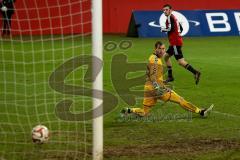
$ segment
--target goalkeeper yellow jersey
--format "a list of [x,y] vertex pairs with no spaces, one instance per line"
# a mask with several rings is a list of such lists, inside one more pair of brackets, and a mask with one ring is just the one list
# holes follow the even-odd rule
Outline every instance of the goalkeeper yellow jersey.
[[154,54],[152,54],[149,58],[147,68],[146,74],[147,76],[146,80],[148,83],[151,82],[157,82],[159,84],[163,84],[163,66],[161,58],[159,58]]

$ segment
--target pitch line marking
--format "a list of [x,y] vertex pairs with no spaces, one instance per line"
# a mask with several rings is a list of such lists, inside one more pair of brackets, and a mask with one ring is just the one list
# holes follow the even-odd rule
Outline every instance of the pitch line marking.
[[211,111],[214,113],[226,116],[236,118],[240,118],[240,116],[228,113],[225,113],[217,111]]

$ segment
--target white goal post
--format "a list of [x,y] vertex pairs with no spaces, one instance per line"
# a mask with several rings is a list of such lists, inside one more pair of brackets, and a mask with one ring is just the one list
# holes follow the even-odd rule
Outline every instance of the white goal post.
[[[51,1],[25,0],[21,2],[17,0],[14,4],[15,11],[13,16],[10,35],[0,36],[0,136],[0,159],[33,159],[37,160],[44,159],[81,159],[85,160],[90,159],[99,160],[103,160],[103,92],[103,69],[99,62],[103,62],[103,55],[102,0],[73,0]],[[50,136],[44,145],[40,145],[32,142],[32,129],[38,125],[44,125],[49,129]],[[91,73],[90,68],[94,73],[99,72],[94,75],[95,82],[90,81]],[[91,111],[95,111],[91,117]],[[94,63],[96,59],[98,63]]]
[[[102,48],[103,41],[102,32],[102,0],[92,0],[92,52],[93,56],[98,58],[102,61]],[[100,115],[102,115],[96,118],[93,114],[93,160],[102,160],[103,158],[103,112],[102,109]],[[97,77],[93,84],[93,91],[94,89],[102,91],[103,89],[103,72],[102,74],[103,69],[101,69],[101,70],[97,76]],[[97,99],[93,98],[93,110],[97,107],[103,102],[101,99]],[[93,71],[96,67],[94,62],[92,63],[93,67]],[[94,95],[94,90],[93,92],[93,97],[95,97]]]

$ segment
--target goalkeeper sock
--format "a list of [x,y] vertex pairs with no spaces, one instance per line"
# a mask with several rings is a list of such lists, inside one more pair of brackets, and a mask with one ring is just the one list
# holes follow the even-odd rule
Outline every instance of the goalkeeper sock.
[[180,101],[180,106],[187,110],[191,111],[192,112],[200,114],[201,110],[201,109],[190,103],[183,99]]
[[147,106],[145,104],[143,108],[131,108],[131,112],[136,114],[140,116],[144,116],[148,115],[149,111],[150,113],[151,106]]
[[131,108],[132,113],[134,113],[140,116],[145,116],[145,112],[143,108]]
[[187,70],[191,72],[195,75],[197,72],[190,64],[187,64],[185,67]]

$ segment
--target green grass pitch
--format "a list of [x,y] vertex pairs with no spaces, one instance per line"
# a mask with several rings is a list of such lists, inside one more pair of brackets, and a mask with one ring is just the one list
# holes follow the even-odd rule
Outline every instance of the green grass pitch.
[[[200,69],[202,73],[200,84],[196,86],[192,75],[177,64],[174,58],[172,58],[175,80],[173,84],[175,91],[189,101],[201,107],[207,107],[213,103],[215,106],[212,114],[208,118],[204,119],[194,114],[190,115],[176,104],[159,102],[152,110],[153,115],[161,116],[159,120],[145,119],[123,119],[118,115],[121,108],[128,105],[119,97],[119,104],[114,110],[104,116],[104,159],[125,160],[145,159],[150,160],[195,159],[199,160],[240,159],[240,99],[239,84],[240,74],[240,37],[209,37],[203,38],[195,37],[193,38],[184,38],[184,44],[183,51],[185,59],[196,68]],[[22,37],[15,37],[12,41],[5,39],[0,40],[0,137],[0,159],[15,160],[36,159],[49,159],[53,160],[64,159],[74,160],[81,159],[91,159],[92,131],[91,121],[80,122],[60,120],[55,113],[55,107],[58,102],[64,99],[70,99],[74,101],[71,109],[72,113],[78,113],[91,109],[91,98],[75,95],[66,95],[53,90],[49,85],[49,77],[56,68],[68,60],[77,56],[91,53],[90,37],[83,38],[77,35],[72,38],[71,36]],[[132,47],[127,49],[116,48],[110,51],[104,51],[104,90],[118,96],[111,82],[111,60],[114,55],[123,53],[128,56],[128,62],[145,62],[153,50],[153,45],[158,39],[151,39],[129,38],[122,36],[104,35],[104,43],[114,41],[117,45],[123,40],[128,40],[132,42]],[[33,144],[31,140],[31,129],[38,124],[44,124],[50,129],[51,135],[48,143],[41,145]],[[90,83],[83,81],[86,68],[78,68],[65,79],[66,84],[77,86],[85,85],[89,87]],[[138,98],[136,106],[141,106],[142,99]],[[161,39],[164,43],[168,46],[167,39]],[[139,73],[133,74],[135,77]]]

